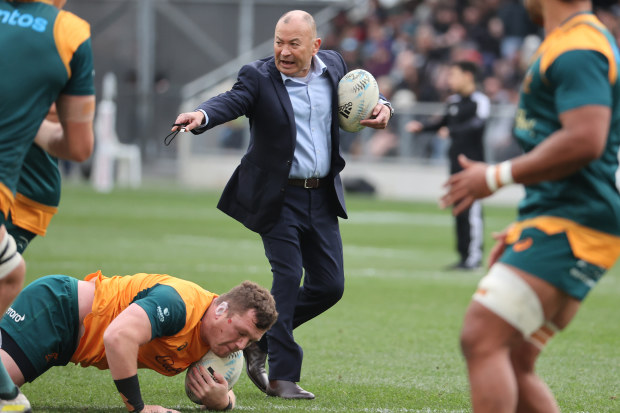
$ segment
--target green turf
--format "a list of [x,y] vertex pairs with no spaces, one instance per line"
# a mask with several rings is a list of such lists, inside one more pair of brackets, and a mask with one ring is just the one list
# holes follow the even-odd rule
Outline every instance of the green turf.
[[[341,222],[345,255],[346,289],[344,298],[333,309],[294,331],[306,354],[300,384],[317,395],[315,401],[289,401],[264,397],[243,374],[236,387],[239,411],[266,412],[310,411],[343,412],[470,412],[465,368],[457,343],[464,310],[483,271],[468,273],[440,271],[444,266],[455,261],[452,218],[431,203],[391,202],[348,196],[349,220]],[[155,188],[136,191],[118,190],[106,195],[96,193],[86,186],[66,184],[60,211],[53,221],[46,238],[37,238],[26,252],[29,281],[46,274],[58,273],[81,277],[100,268],[107,275],[147,272],[167,273],[192,280],[215,292],[223,292],[247,278],[269,287],[272,279],[259,237],[216,209],[217,194]],[[620,287],[617,268],[607,274],[588,299],[572,324],[549,345],[539,362],[538,371],[554,391],[563,412],[620,412],[620,354],[619,343],[620,327],[616,320]],[[54,369],[23,388],[37,412],[125,412],[108,372],[71,366]],[[140,376],[144,401],[189,412],[196,410],[183,391],[184,374],[171,378],[141,369]],[[487,246],[491,246],[490,233],[501,229],[514,218],[514,208],[485,207]]]

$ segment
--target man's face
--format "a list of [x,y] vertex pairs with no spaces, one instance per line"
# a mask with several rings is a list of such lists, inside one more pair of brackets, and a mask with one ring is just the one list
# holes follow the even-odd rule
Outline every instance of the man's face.
[[452,66],[449,70],[448,83],[450,90],[455,93],[461,93],[466,85],[469,81],[469,79],[466,72],[462,71],[458,66]]
[[543,20],[542,11],[541,0],[524,0],[524,6],[528,13],[531,20],[536,24],[543,27]]
[[208,341],[212,351],[219,357],[224,357],[236,351],[243,349],[252,342],[260,340],[265,331],[257,329],[255,323],[255,310],[249,310],[242,315],[236,314],[228,317],[228,311],[216,318],[208,338]]
[[311,66],[312,57],[318,52],[320,46],[321,40],[315,37],[312,29],[309,24],[299,18],[291,17],[288,21],[280,20],[276,26],[274,40],[274,54],[276,67],[282,73],[291,77],[305,77],[308,73]]

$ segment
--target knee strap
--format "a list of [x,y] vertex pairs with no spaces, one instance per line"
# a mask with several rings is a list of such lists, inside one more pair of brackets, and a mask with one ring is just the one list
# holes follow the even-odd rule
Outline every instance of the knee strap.
[[542,326],[529,337],[526,339],[530,342],[535,346],[541,351],[543,350],[546,345],[560,329],[551,321],[546,321],[543,326]]
[[538,297],[534,290],[508,266],[497,262],[491,268],[489,272],[480,282],[473,299],[483,305],[520,331],[525,338],[529,337],[541,327],[545,321],[542,306]]
[[20,263],[22,259],[21,254],[17,250],[15,241],[13,237],[6,231],[3,238],[0,242],[0,279],[4,278],[16,268]]

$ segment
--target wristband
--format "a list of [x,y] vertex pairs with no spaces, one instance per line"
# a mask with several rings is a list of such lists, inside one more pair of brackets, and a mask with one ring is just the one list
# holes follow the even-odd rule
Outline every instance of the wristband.
[[117,380],[113,380],[129,412],[139,412],[143,410],[145,406],[141,396],[140,388],[137,373],[136,375],[123,379]]
[[503,186],[509,185],[514,183],[514,179],[512,173],[512,164],[510,160],[505,161],[498,165],[491,165],[487,166],[485,175],[487,186],[491,193],[493,193]]
[[493,193],[499,188],[497,174],[497,169],[498,169],[497,165],[488,165],[486,169],[486,174],[485,174],[487,186],[490,192]]
[[512,165],[510,160],[502,162],[499,166],[499,181],[498,183],[500,187],[502,186],[509,185],[514,183],[514,179],[512,173]]

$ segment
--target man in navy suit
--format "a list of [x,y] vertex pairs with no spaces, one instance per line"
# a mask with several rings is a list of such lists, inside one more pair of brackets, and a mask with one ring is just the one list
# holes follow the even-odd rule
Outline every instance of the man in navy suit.
[[[251,137],[248,149],[224,190],[217,207],[261,236],[273,275],[272,293],[275,299],[279,318],[263,340],[248,347],[245,351],[248,375],[259,389],[271,396],[299,399],[313,399],[314,395],[295,384],[300,380],[303,351],[293,338],[293,329],[327,310],[341,298],[344,290],[343,254],[338,218],[347,218],[343,187],[339,174],[345,166],[339,147],[338,97],[337,86],[339,81],[348,71],[341,55],[333,51],[319,51],[321,40],[317,35],[314,19],[306,11],[294,10],[283,15],[277,22],[274,39],[274,56],[253,62],[242,67],[232,89],[203,103],[193,112],[179,114],[175,122],[197,134],[243,115],[249,118]],[[363,126],[379,129],[385,128],[393,112],[389,103],[382,96],[369,118],[360,122]],[[269,357],[269,376],[265,369],[267,353]]]

